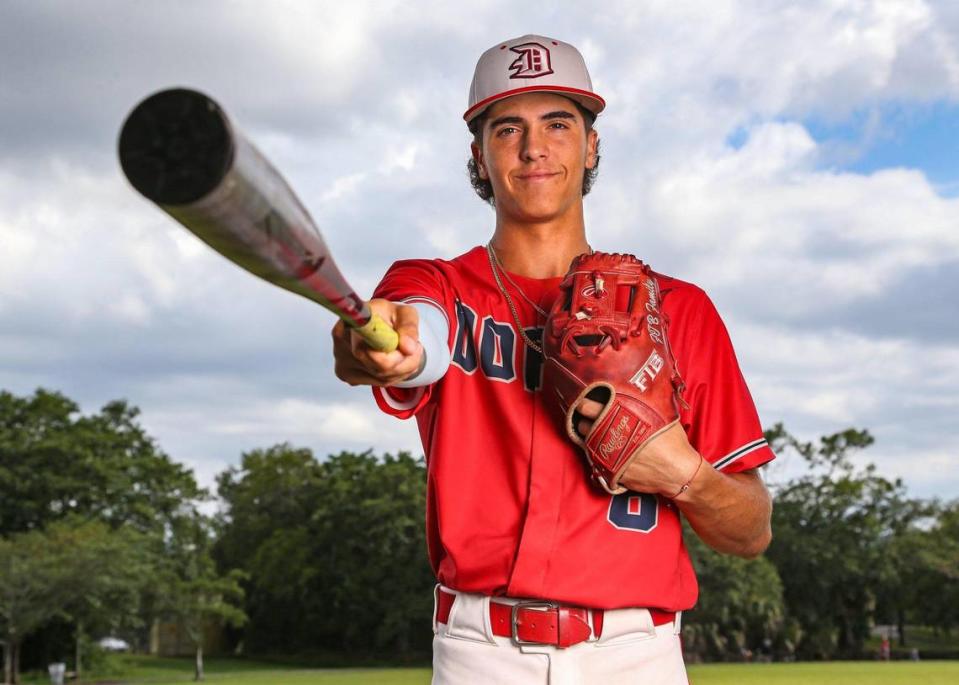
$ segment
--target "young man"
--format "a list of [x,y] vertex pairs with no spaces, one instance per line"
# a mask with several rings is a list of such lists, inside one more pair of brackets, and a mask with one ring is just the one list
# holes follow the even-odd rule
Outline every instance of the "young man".
[[[399,418],[416,417],[428,463],[428,534],[430,559],[437,576],[433,683],[638,683],[672,685],[686,682],[679,640],[680,614],[696,602],[696,578],[681,540],[680,511],[706,543],[720,551],[750,557],[762,553],[770,539],[770,499],[756,468],[773,458],[722,322],[705,293],[690,284],[657,274],[664,311],[670,318],[669,340],[687,386],[679,422],[644,446],[621,480],[629,490],[613,496],[590,484],[581,453],[547,411],[540,391],[543,359],[539,342],[547,313],[574,256],[592,251],[584,234],[583,201],[599,160],[594,118],[606,105],[593,91],[583,58],[574,47],[550,38],[529,35],[498,44],[480,56],[465,118],[473,134],[471,170],[475,187],[496,209],[496,225],[490,242],[452,260],[413,260],[394,263],[378,288],[371,306],[401,334],[397,352],[374,352],[340,323],[333,330],[337,376],[348,383],[372,385],[379,408]],[[585,434],[603,406],[584,399],[580,431]]]

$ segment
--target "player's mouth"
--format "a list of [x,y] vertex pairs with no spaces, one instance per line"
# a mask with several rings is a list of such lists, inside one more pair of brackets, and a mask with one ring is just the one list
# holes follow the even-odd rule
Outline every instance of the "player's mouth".
[[537,182],[546,181],[560,175],[560,172],[556,171],[547,171],[531,171],[522,173],[515,176],[516,179],[527,182]]

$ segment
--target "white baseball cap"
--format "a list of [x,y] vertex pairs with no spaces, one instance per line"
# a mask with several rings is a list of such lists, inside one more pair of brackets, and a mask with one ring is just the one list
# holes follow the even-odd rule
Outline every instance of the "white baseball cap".
[[477,63],[470,89],[468,107],[463,118],[468,123],[481,114],[493,103],[514,95],[536,91],[553,92],[573,99],[595,115],[606,107],[603,98],[593,92],[591,80],[582,56],[576,48],[567,43],[539,35],[526,35],[499,43],[482,54]]

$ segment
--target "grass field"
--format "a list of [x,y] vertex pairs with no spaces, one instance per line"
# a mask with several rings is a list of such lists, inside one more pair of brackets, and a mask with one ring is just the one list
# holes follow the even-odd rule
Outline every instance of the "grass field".
[[[929,661],[925,662],[838,662],[782,664],[715,664],[690,666],[689,671],[691,685],[952,685],[959,683],[959,661]],[[207,664],[207,682],[218,685],[427,685],[430,680],[430,670],[421,668],[379,669],[310,669],[286,667],[266,663],[227,659],[214,659]],[[124,673],[100,682],[118,685],[177,685],[192,681],[192,663],[184,659],[161,659],[145,657],[128,657],[123,660]],[[24,681],[39,684],[49,681],[38,676]]]
[[715,664],[689,667],[689,674],[692,685],[847,685],[954,685],[959,682],[959,662],[948,661],[912,662],[902,661],[898,662],[842,662],[775,664]]

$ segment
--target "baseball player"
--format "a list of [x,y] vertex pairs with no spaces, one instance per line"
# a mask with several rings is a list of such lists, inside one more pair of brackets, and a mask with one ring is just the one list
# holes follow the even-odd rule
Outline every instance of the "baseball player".
[[[434,620],[433,683],[643,683],[647,685],[687,683],[679,639],[681,614],[697,602],[697,581],[681,537],[681,514],[705,542],[719,551],[749,557],[760,554],[769,543],[771,503],[756,468],[773,458],[722,321],[704,291],[691,284],[656,273],[648,279],[650,312],[669,322],[668,343],[685,385],[677,416],[631,454],[613,487],[596,487],[581,445],[606,418],[612,399],[591,393],[577,398],[565,429],[543,392],[545,326],[572,286],[564,279],[574,258],[590,258],[582,204],[599,162],[596,117],[606,104],[593,90],[583,57],[573,46],[547,37],[529,35],[495,44],[478,60],[464,117],[472,136],[470,169],[477,192],[495,207],[496,223],[490,242],[453,259],[410,260],[394,263],[378,287],[371,306],[401,334],[397,352],[376,352],[340,323],[333,330],[336,374],[348,384],[371,384],[378,407],[396,418],[416,418],[428,465],[427,529],[430,560],[438,580]],[[600,452],[624,445],[625,419],[605,432]],[[605,275],[593,272],[584,296],[603,296]],[[565,336],[575,350],[591,343],[584,336]],[[570,320],[590,319],[588,306]],[[660,363],[644,369],[651,379]]]

